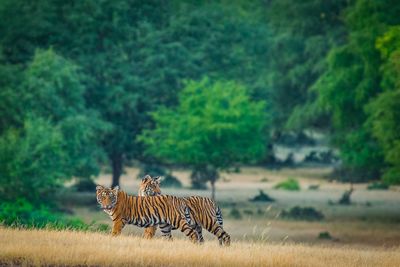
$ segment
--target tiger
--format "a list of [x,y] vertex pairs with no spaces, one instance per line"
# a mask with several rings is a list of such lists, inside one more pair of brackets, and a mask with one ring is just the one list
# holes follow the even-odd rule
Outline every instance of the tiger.
[[164,237],[171,239],[171,229],[179,229],[194,242],[199,242],[199,238],[197,232],[191,225],[193,225],[189,207],[184,204],[180,199],[174,196],[165,195],[152,197],[133,196],[129,195],[123,191],[117,186],[113,188],[107,188],[99,184],[96,188],[97,201],[102,209],[109,215],[113,222],[113,226],[111,232],[112,236],[119,236],[125,224],[132,224],[141,227],[146,227],[159,225]]
[[[230,236],[223,228],[223,221],[221,209],[210,198],[197,196],[191,196],[189,197],[179,197],[180,200],[189,207],[191,211],[193,227],[195,228],[198,234],[200,242],[204,242],[204,239],[202,235],[202,229],[203,227],[218,237],[219,243],[221,245],[230,246]],[[156,177],[152,178],[150,175],[146,175],[141,182],[138,193],[139,196],[157,196],[161,195],[160,184],[160,177]],[[151,238],[155,235],[156,227],[145,228],[144,236],[147,238]]]

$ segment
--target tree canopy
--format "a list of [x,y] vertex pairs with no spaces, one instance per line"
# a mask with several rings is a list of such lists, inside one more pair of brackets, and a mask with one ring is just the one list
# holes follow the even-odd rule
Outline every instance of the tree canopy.
[[[218,175],[216,171],[229,169],[235,163],[253,162],[262,157],[265,150],[266,128],[265,101],[252,101],[249,97],[246,88],[234,82],[226,82],[220,81],[212,82],[207,77],[198,82],[189,81],[180,94],[178,107],[174,108],[163,107],[151,114],[155,123],[154,130],[146,130],[140,139],[148,148],[147,153],[171,162],[188,164],[197,170],[205,172],[209,175],[206,179],[211,181],[213,187]],[[211,170],[215,170],[214,175],[210,175]]]

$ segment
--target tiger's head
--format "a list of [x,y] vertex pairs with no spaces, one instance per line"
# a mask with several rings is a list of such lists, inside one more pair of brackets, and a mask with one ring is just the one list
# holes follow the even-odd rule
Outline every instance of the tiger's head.
[[103,210],[110,210],[114,208],[116,206],[118,198],[119,186],[114,187],[114,189],[105,187],[100,185],[99,184],[96,188],[97,201]]
[[150,175],[146,175],[142,180],[140,185],[138,195],[141,196],[156,196],[161,194],[160,186],[160,182],[161,178],[159,176],[155,177],[152,178]]

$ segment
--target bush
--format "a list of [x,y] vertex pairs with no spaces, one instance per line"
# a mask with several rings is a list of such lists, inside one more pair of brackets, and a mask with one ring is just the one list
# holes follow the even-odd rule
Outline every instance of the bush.
[[0,224],[13,227],[34,228],[44,228],[60,230],[67,229],[74,230],[104,232],[110,232],[110,227],[106,224],[98,224],[94,221],[88,225],[79,219],[75,218],[67,218],[62,214],[54,211],[50,208],[44,205],[36,207],[25,199],[20,198],[13,202],[4,202],[0,204]]
[[367,187],[368,190],[387,190],[389,189],[389,185],[385,183],[379,182],[376,182],[369,184]]
[[191,183],[191,188],[197,190],[207,190],[208,188],[207,189],[207,184],[201,181],[196,180],[192,180]]
[[88,178],[82,178],[77,181],[77,182],[74,186],[75,189],[79,192],[94,192],[96,189],[96,185],[92,179]]
[[170,175],[165,175],[162,181],[162,187],[169,187],[180,188],[182,187],[182,183],[174,176]]
[[308,189],[311,190],[319,190],[320,185],[316,184],[314,185],[309,185]]
[[319,239],[331,240],[332,238],[332,237],[329,232],[325,231],[326,232],[320,232],[318,238]]
[[243,209],[243,213],[247,215],[252,215],[255,213],[253,211],[249,209],[245,209],[244,211]]
[[270,202],[274,202],[275,200],[267,195],[263,190],[259,190],[259,194],[252,198],[248,200],[251,201],[257,201]]
[[37,228],[45,228],[63,229],[88,230],[90,226],[78,219],[69,219],[65,218],[62,214],[52,212],[50,208],[46,206],[42,205],[40,207],[36,207],[26,200],[26,199],[20,198],[13,202],[4,202],[0,204],[0,222],[5,225],[10,226],[16,227]]
[[304,207],[304,208],[297,206],[296,206],[287,211],[283,210],[282,215],[282,217],[285,218],[297,220],[315,221],[319,221],[323,219],[324,215],[320,212],[316,210],[312,207]]
[[234,209],[233,207],[229,214],[230,217],[234,219],[242,219],[242,216],[240,210],[234,207]]
[[300,186],[297,180],[293,178],[289,177],[288,179],[284,181],[277,184],[274,188],[277,189],[281,189],[291,191],[298,191],[300,190]]

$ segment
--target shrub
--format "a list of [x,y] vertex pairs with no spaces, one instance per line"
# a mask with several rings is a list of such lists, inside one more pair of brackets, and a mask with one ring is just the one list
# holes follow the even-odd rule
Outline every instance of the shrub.
[[81,220],[76,218],[66,218],[63,214],[53,211],[50,207],[43,205],[37,207],[33,205],[24,198],[20,198],[13,202],[2,202],[0,205],[0,224],[13,227],[34,228],[46,228],[60,230],[67,229],[85,231],[110,232],[110,227],[106,224],[98,224],[94,221],[88,225]]
[[164,176],[163,180],[162,181],[162,186],[165,187],[169,187],[180,188],[182,187],[182,183],[174,176],[167,174],[169,175]]
[[326,232],[320,232],[318,238],[320,239],[331,240],[332,238],[332,237],[329,232],[325,231]]
[[323,220],[324,216],[321,212],[316,210],[312,207],[302,207],[296,206],[287,211],[283,210],[282,215],[282,217],[285,218],[297,220],[316,221]]
[[5,225],[10,226],[18,227],[37,228],[47,228],[62,229],[89,230],[90,225],[85,224],[85,223],[78,219],[69,219],[65,218],[62,214],[52,212],[50,208],[46,206],[42,205],[40,207],[36,207],[26,200],[26,199],[20,198],[13,202],[4,202],[0,204],[0,222]]
[[245,209],[244,211],[243,209],[243,213],[247,215],[252,215],[255,213],[253,211],[249,209]]
[[309,185],[308,189],[311,190],[319,190],[320,185],[316,184],[314,185]]
[[230,217],[234,219],[242,219],[242,216],[240,210],[234,207],[234,209],[233,207],[229,214]]
[[297,180],[293,178],[289,177],[288,179],[284,181],[277,184],[274,188],[279,189],[281,189],[291,191],[298,191],[300,190],[300,186]]
[[387,190],[389,189],[389,185],[385,183],[379,182],[374,182],[370,184],[367,187],[368,190]]
[[75,189],[79,192],[94,192],[96,189],[96,185],[93,181],[92,179],[88,178],[82,178],[77,181],[77,182],[74,186]]
[[263,190],[259,190],[259,194],[252,198],[248,200],[251,201],[257,201],[270,202],[274,202],[275,200],[267,195]]

